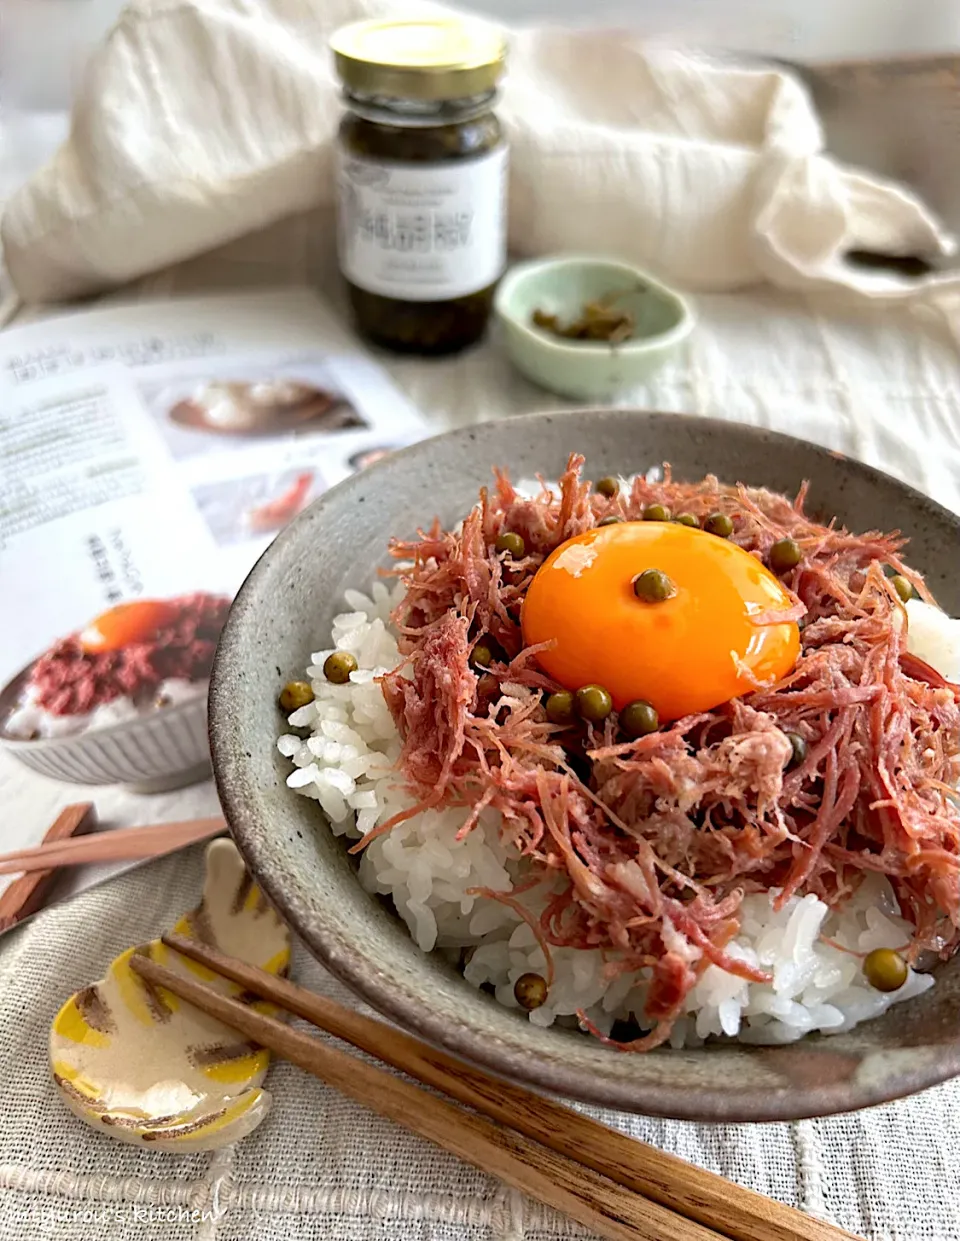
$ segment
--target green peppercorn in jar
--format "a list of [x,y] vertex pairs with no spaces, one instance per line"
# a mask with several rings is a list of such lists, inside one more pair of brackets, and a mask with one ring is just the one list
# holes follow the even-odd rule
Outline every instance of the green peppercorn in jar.
[[404,20],[372,20],[339,29],[331,43],[347,109],[340,126],[338,149],[338,253],[358,329],[369,340],[395,350],[422,353],[450,353],[473,344],[483,335],[491,312],[494,288],[505,267],[507,148],[493,105],[507,50],[499,32],[471,19]]

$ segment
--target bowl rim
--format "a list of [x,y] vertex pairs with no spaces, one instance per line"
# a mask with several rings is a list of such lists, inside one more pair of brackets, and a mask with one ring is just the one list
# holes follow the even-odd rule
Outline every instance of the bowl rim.
[[[689,1089],[597,1077],[582,1081],[561,1063],[525,1055],[521,1070],[508,1062],[521,1054],[514,1047],[497,1051],[496,1042],[464,1024],[449,1027],[427,1007],[395,991],[389,979],[356,945],[343,939],[327,941],[310,922],[299,918],[293,901],[270,864],[268,837],[258,839],[257,812],[241,791],[235,770],[243,765],[243,745],[232,753],[230,721],[237,718],[236,684],[229,667],[238,640],[236,619],[245,609],[261,577],[269,573],[271,561],[298,538],[297,530],[309,512],[323,509],[338,488],[350,485],[355,475],[321,495],[286,527],[255,564],[236,595],[218,646],[210,683],[208,727],[215,783],[230,833],[259,885],[305,943],[312,955],[363,1001],[407,1031],[470,1062],[532,1087],[590,1104],[638,1114],[713,1124],[793,1121],[845,1113],[907,1097],[960,1075],[960,1030],[951,1042],[937,1045],[937,1056],[889,1076],[871,1074],[833,1083],[769,1088],[735,1096],[715,1088]],[[842,460],[851,472],[868,482],[892,483],[945,523],[960,530],[960,516],[916,488],[875,467],[837,451],[783,432],[718,418],[633,408],[592,409],[586,406],[527,415],[523,421],[546,423],[605,413],[666,421],[681,418],[708,432],[736,430],[747,437],[787,450],[796,445]],[[396,457],[414,455],[435,439],[458,437],[468,441],[478,428],[469,424],[417,442],[366,468],[365,475],[390,468]],[[766,1050],[786,1053],[804,1046],[804,1040]],[[709,1056],[724,1046],[719,1044],[694,1050]]]
[[[621,357],[625,355],[639,356],[678,344],[690,334],[696,324],[696,314],[688,298],[641,267],[620,260],[584,254],[570,254],[531,260],[517,264],[508,269],[498,285],[494,297],[494,313],[499,320],[546,352],[571,357],[610,359],[611,355]],[[676,324],[666,330],[634,340],[628,339],[618,343],[579,341],[569,342],[553,338],[544,332],[533,328],[509,307],[509,297],[531,277],[551,269],[580,266],[615,271],[626,274],[642,282],[663,301],[679,311],[679,318]]]

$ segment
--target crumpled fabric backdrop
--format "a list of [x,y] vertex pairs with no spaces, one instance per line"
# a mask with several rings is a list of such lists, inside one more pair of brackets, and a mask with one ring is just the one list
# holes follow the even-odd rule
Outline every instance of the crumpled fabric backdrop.
[[[536,28],[512,33],[509,72],[500,111],[512,146],[510,244],[519,256],[561,250],[609,251],[693,290],[725,290],[766,280],[783,288],[823,289],[845,297],[936,306],[954,318],[960,276],[948,273],[914,281],[855,270],[841,261],[849,248],[934,255],[950,251],[950,240],[915,196],[879,178],[844,168],[823,154],[822,131],[806,92],[793,78],[773,69],[750,69],[645,44],[623,32],[570,32]],[[33,302],[83,294],[131,279],[204,251],[295,212],[313,211],[316,230],[330,233],[333,190],[331,150],[340,108],[327,40],[336,26],[367,15],[445,13],[441,6],[412,0],[133,0],[94,59],[76,105],[71,137],[53,161],[12,197],[2,222],[6,262],[22,296]]]
[[[583,1231],[358,1108],[287,1065],[275,1064],[268,1079],[275,1107],[261,1129],[238,1146],[212,1156],[175,1157],[122,1146],[80,1124],[57,1100],[48,1077],[46,1043],[49,1021],[67,994],[98,977],[117,951],[155,935],[195,902],[202,878],[199,849],[115,881],[43,916],[0,942],[0,1241],[145,1241],[510,1241],[550,1241],[587,1236]],[[767,291],[699,297],[700,324],[680,356],[644,387],[623,395],[621,403],[724,417],[792,432],[875,464],[915,484],[960,513],[960,358],[941,321],[922,322],[902,309],[838,310],[832,299]],[[908,1100],[846,1117],[769,1126],[705,1126],[602,1113],[603,1120],[736,1180],[822,1215],[872,1241],[960,1241],[960,1082]],[[436,429],[559,405],[509,370],[494,341],[459,358],[428,364],[413,359],[381,359]],[[131,295],[151,296],[260,286],[307,278],[333,293],[330,249],[303,217],[141,282]],[[97,790],[96,800],[115,822],[172,820],[213,813],[213,790],[205,785],[154,799]],[[74,793],[0,759],[1,813],[46,823]],[[294,977],[310,987],[349,997],[301,950],[295,954]]]

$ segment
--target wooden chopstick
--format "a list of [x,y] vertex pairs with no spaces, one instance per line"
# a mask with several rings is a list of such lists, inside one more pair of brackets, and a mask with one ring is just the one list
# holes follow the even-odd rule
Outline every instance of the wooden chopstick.
[[172,934],[162,937],[169,946],[346,1041],[564,1157],[575,1151],[575,1160],[626,1189],[736,1241],[851,1241],[848,1233],[620,1133],[550,1099],[490,1075],[391,1027],[180,935]]
[[[570,1216],[608,1241],[725,1241],[720,1234],[630,1191],[564,1154],[559,1154],[494,1121],[427,1093],[417,1086],[218,993],[198,981],[165,968],[143,955],[130,958],[131,968],[153,984],[162,986],[329,1084],[343,1094],[541,1202]],[[386,1038],[394,1032],[384,1027]]]
[[[0,932],[5,931],[39,910],[42,906],[55,875],[54,869],[45,868],[23,875],[9,884],[0,895]],[[98,819],[92,803],[86,802],[68,805],[61,811],[45,834],[43,840],[45,846],[64,842],[68,839],[81,836],[93,830]]]
[[222,818],[202,819],[104,831],[43,844],[0,856],[0,875],[21,872],[31,872],[78,864],[143,859],[161,855],[224,832],[227,826]]

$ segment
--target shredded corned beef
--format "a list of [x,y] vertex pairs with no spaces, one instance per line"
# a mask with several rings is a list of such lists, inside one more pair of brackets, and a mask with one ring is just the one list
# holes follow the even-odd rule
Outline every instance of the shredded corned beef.
[[29,683],[40,706],[58,716],[86,714],[99,706],[125,696],[137,701],[147,700],[164,681],[172,679],[201,680],[209,676],[217,644],[231,601],[200,592],[169,601],[180,609],[175,621],[158,630],[149,640],[135,642],[115,651],[95,653],[84,651],[78,634],[60,640],[34,664]]
[[[725,953],[737,930],[743,893],[777,888],[781,903],[797,892],[812,892],[833,906],[841,904],[868,870],[887,874],[915,931],[910,958],[928,949],[946,957],[960,944],[960,814],[949,794],[960,776],[960,690],[905,651],[905,614],[883,570],[889,565],[929,600],[925,585],[900,559],[904,539],[874,532],[858,536],[804,514],[804,487],[794,502],[766,490],[722,485],[711,476],[696,484],[635,480],[629,493],[607,499],[579,477],[584,458],[573,455],[556,497],[546,486],[536,500],[521,498],[502,472],[456,534],[434,526],[415,541],[393,544],[406,594],[394,617],[413,679],[398,670],[383,678],[383,691],[403,739],[401,770],[419,805],[463,805],[469,832],[487,805],[501,814],[503,835],[544,881],[545,907],[537,931],[544,945],[610,949],[612,970],[652,969],[646,1012],[651,1032],[622,1046],[639,1050],[662,1043],[699,974],[710,962],[746,978],[765,980],[770,976]],[[805,607],[799,663],[780,683],[623,744],[613,719],[573,734],[547,722],[542,692],[560,688],[538,669],[535,649],[523,649],[519,617],[524,593],[543,559],[561,543],[612,514],[634,520],[652,502],[702,517],[719,510],[733,518],[733,540],[761,559],[781,537],[799,542],[803,560],[782,578]],[[488,634],[504,653],[488,673],[476,674],[468,663],[473,643]],[[494,551],[496,536],[505,528],[523,535],[527,555],[516,562]],[[793,767],[787,731],[806,740],[806,757]]]

